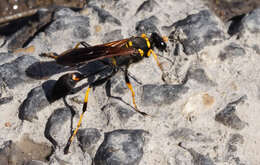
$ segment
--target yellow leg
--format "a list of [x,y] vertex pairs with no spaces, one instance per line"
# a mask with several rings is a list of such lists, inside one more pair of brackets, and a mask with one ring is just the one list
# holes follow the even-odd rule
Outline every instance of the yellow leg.
[[149,57],[151,53],[152,54],[154,58],[157,63],[157,64],[161,71],[163,71],[163,69],[161,65],[155,52],[151,49],[148,51],[148,55]]
[[137,106],[135,102],[135,93],[134,93],[132,85],[130,83],[126,83],[132,94],[132,98],[133,104],[135,109],[137,109]]
[[132,99],[135,111],[143,115],[144,116],[148,115],[148,114],[139,110],[138,110],[135,100],[135,94],[132,86],[128,77],[127,68],[125,71],[125,80],[127,85],[130,90],[132,95]]
[[80,118],[78,122],[77,126],[69,140],[64,150],[64,153],[67,154],[71,143],[72,143],[73,140],[78,131],[78,130],[81,125],[84,114],[87,108],[88,98],[90,90],[90,86],[86,91],[85,98],[84,97],[84,102],[82,112],[80,116]]
[[74,49],[78,48],[81,44],[80,42],[76,44],[74,48]]

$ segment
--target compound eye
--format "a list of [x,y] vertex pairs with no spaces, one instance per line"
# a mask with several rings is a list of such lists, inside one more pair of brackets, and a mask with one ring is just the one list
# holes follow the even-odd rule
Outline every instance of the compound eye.
[[160,48],[159,49],[163,51],[164,50],[165,50],[167,46],[165,42],[161,41],[163,42],[160,42],[160,47],[159,45]]

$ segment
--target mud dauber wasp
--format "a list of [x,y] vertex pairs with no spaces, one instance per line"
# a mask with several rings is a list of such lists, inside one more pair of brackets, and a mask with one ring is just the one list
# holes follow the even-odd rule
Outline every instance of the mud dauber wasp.
[[[71,143],[77,132],[81,124],[83,116],[87,108],[88,98],[89,93],[91,88],[102,84],[106,82],[118,72],[118,70],[123,68],[124,73],[125,81],[132,94],[132,99],[135,111],[143,115],[147,115],[145,112],[139,111],[135,102],[135,94],[134,92],[128,76],[128,68],[132,63],[136,63],[148,57],[152,54],[161,70],[163,70],[157,58],[157,56],[152,49],[156,47],[159,51],[166,51],[167,44],[166,46],[167,37],[162,37],[156,33],[152,33],[149,39],[144,33],[139,37],[132,37],[99,45],[91,46],[85,42],[81,42],[76,45],[75,48],[67,50],[59,55],[55,53],[49,53],[40,55],[43,56],[50,57],[55,59],[57,63],[66,66],[74,67],[94,61],[101,60],[105,65],[112,67],[112,72],[106,77],[97,80],[91,83],[87,89],[86,92],[83,106],[79,121],[76,128],[70,138],[64,150],[64,154],[68,153],[69,148]],[[66,96],[75,87],[76,83],[90,76],[76,72],[66,74],[59,78],[55,85],[54,84],[53,93],[57,99]],[[92,75],[98,74],[107,68],[103,68],[91,74]],[[107,58],[112,60],[109,62],[102,61]],[[81,45],[84,47],[79,47]]]

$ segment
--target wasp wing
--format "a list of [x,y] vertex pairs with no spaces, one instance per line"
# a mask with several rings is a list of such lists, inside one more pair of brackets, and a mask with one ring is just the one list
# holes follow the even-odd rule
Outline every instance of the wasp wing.
[[70,49],[64,52],[60,55],[57,57],[56,62],[62,65],[68,66],[72,66],[83,63],[86,63],[99,60],[116,56],[125,56],[130,55],[136,53],[138,53],[138,51],[132,47],[126,48],[128,47],[124,47],[129,39],[123,39],[125,40],[121,40],[108,43],[101,45],[93,46],[89,47],[81,48]]

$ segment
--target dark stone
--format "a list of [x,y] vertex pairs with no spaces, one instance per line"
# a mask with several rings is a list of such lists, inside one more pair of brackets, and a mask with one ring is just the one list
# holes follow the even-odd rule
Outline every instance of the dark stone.
[[45,133],[44,133],[46,138],[54,145],[55,148],[58,144],[58,146],[62,146],[65,145],[70,135],[70,131],[69,127],[71,118],[72,117],[71,110],[68,108],[59,108],[54,111],[48,120],[47,125],[46,123]]
[[142,95],[141,97],[143,105],[147,106],[152,105],[156,105],[158,106],[163,105],[167,105],[171,104],[176,101],[180,98],[180,96],[188,91],[188,87],[184,87],[183,85],[170,85],[166,84],[162,85],[148,84],[150,85],[144,85],[143,88]]
[[76,38],[85,39],[90,35],[89,28],[89,18],[85,16],[75,15],[76,16],[71,15],[73,16],[60,16],[62,17],[57,16],[57,19],[52,22],[45,31],[47,35],[51,36],[54,32],[68,30],[72,29],[73,30],[72,37]]
[[191,129],[187,128],[178,128],[172,132],[169,136],[174,138],[176,140],[192,141],[203,142],[213,142],[213,140],[209,138],[204,136],[203,134],[199,133],[197,133]]
[[235,43],[232,43],[230,44],[224,48],[224,51],[220,52],[219,58],[223,61],[228,58],[236,57],[245,55],[246,53],[244,49],[239,45]]
[[27,97],[20,106],[19,109],[19,118],[22,120],[26,120],[32,122],[34,118],[35,119],[38,119],[37,114],[41,110],[49,105],[49,102],[46,96],[46,94],[42,86],[37,86],[39,87],[34,88],[28,93]]
[[104,40],[105,44],[107,42],[109,42],[122,39],[123,37],[121,31],[122,30],[117,29],[119,30],[115,30],[105,33],[104,36]]
[[89,150],[91,150],[91,149],[98,141],[101,137],[101,135],[98,129],[94,128],[88,128],[84,129],[80,129],[77,134],[77,137],[80,143],[80,145],[81,149],[85,152]]
[[229,154],[231,152],[236,152],[237,151],[237,147],[234,145],[230,145],[232,144],[228,145],[228,150]]
[[138,34],[147,33],[158,32],[159,34],[159,31],[157,27],[154,25],[159,21],[157,17],[153,16],[152,16],[148,18],[140,21],[138,22],[137,23],[135,28]]
[[84,39],[85,39],[89,36],[90,36],[89,28],[88,30],[86,27],[82,26],[78,26],[78,27],[73,29],[73,34],[75,38]]
[[206,156],[202,154],[198,153],[198,152],[191,148],[187,148],[183,146],[183,143],[179,143],[178,146],[186,150],[190,153],[193,158],[194,165],[214,165],[214,163],[212,159],[210,157],[206,155]]
[[116,75],[116,76],[111,79],[111,88],[112,92],[119,94],[123,94],[127,92],[128,91],[130,91],[126,85],[124,78],[123,80],[121,76],[120,77]]
[[138,165],[143,155],[144,137],[143,138],[144,133],[148,133],[146,131],[142,130],[116,130],[111,132],[105,133],[105,137],[103,142],[99,148],[95,156],[94,161],[96,165]]
[[228,154],[232,155],[232,153],[237,151],[237,146],[235,145],[239,144],[243,144],[244,143],[244,139],[243,136],[237,133],[233,134],[231,134],[231,136],[227,143],[227,148]]
[[181,44],[180,43],[176,43],[174,46],[173,53],[171,53],[175,56],[179,56],[181,52]]
[[197,152],[191,148],[192,149],[187,149],[191,155],[192,155],[193,159],[195,165],[214,165],[214,163],[210,157],[208,156],[203,155]]
[[[182,44],[184,48],[184,52],[188,55],[190,55],[200,51],[201,50],[205,47],[213,44],[213,45],[225,38],[225,34],[219,27],[217,17],[214,16],[211,12],[207,10],[202,10],[204,11],[201,11],[197,14],[189,15],[188,17],[173,24],[172,27],[175,27],[175,29],[179,29],[180,28],[186,34],[187,38],[185,39],[184,40]],[[176,32],[174,30],[170,36]]]
[[258,8],[254,10],[242,18],[244,19],[241,20],[240,31],[242,33],[244,32],[242,31],[247,31],[251,33],[260,33],[260,8]]
[[25,82],[29,82],[29,80],[32,81],[29,77],[26,76],[26,69],[31,65],[39,60],[31,56],[27,56],[25,55],[20,57],[19,57],[12,61],[11,62],[0,65],[0,72],[5,83],[8,87],[12,89],[19,84]]
[[187,72],[188,76],[188,79],[193,79],[197,81],[199,83],[207,85],[214,86],[216,85],[216,83],[209,79],[204,70],[205,69],[199,68],[195,69],[189,69],[188,74]]
[[243,144],[244,143],[244,139],[243,136],[237,133],[233,134],[232,133],[228,143],[231,144]]
[[136,12],[136,16],[139,12],[147,12],[151,13],[156,5],[157,7],[158,5],[158,3],[154,0],[147,0],[143,2],[138,8]]
[[135,112],[129,109],[119,106],[117,108],[117,113],[120,120],[125,122],[131,117],[135,114]]
[[193,137],[195,134],[195,133],[192,129],[188,128],[178,128],[169,135],[170,136],[174,137],[177,141],[177,139],[181,139],[188,140],[193,139]]
[[75,16],[78,14],[69,8],[59,8],[57,9],[56,10],[53,15],[53,19],[55,20],[61,18]]
[[241,165],[244,163],[241,163],[239,156],[238,158],[236,153],[238,150],[238,144],[243,144],[244,142],[244,137],[241,135],[237,133],[233,133],[235,134],[231,134],[226,146],[227,150],[227,152],[225,158],[227,160],[230,162],[234,162],[239,165]]
[[236,105],[241,102],[245,100],[246,98],[246,96],[244,96],[235,101],[230,103],[222,110],[215,116],[215,120],[218,122],[222,123],[224,125],[229,127],[233,129],[240,130],[242,130],[247,124],[246,122],[242,121],[241,120],[235,113],[236,109]]
[[13,100],[13,96],[9,96],[11,97],[6,97],[0,98],[0,105],[6,104],[12,101]]
[[94,5],[89,6],[92,8],[93,8],[93,9],[98,15],[100,24],[101,23],[113,23],[117,25],[121,25],[121,24],[120,20],[119,20],[113,16],[107,11]]

